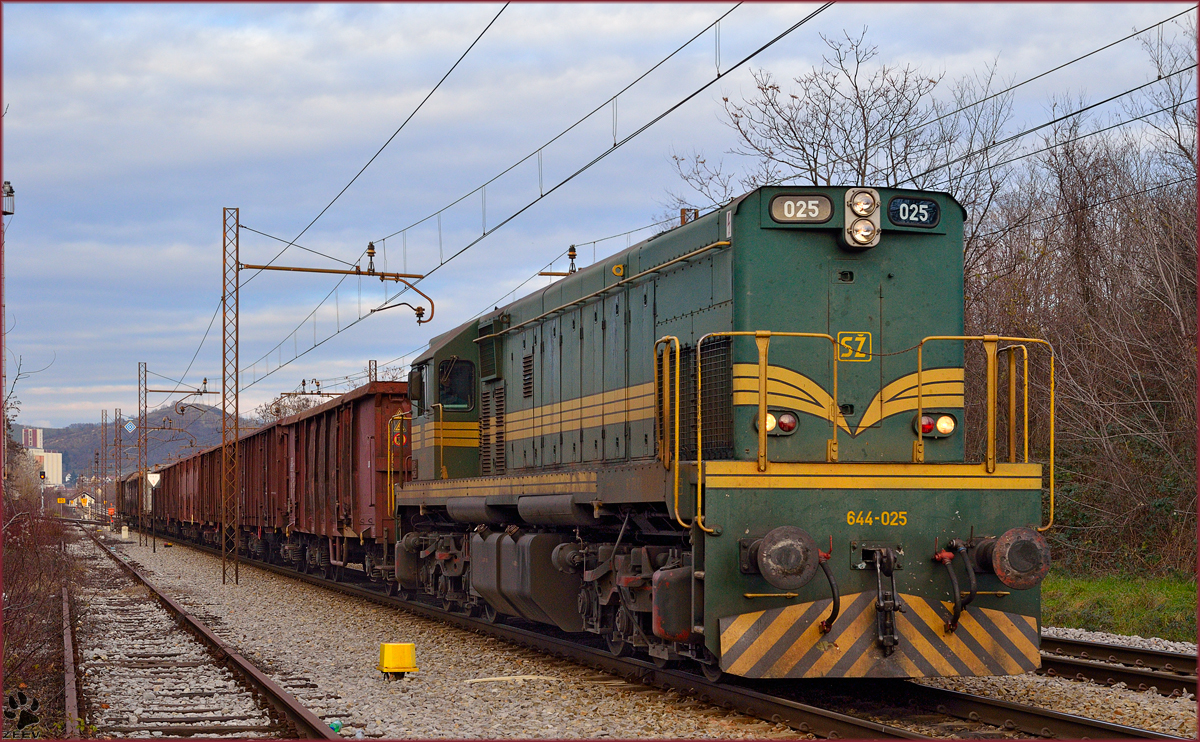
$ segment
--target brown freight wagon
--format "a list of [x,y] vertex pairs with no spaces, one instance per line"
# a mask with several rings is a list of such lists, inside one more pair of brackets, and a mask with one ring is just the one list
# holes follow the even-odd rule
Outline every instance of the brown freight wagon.
[[[239,492],[237,507],[239,548],[254,558],[291,563],[302,571],[315,570],[337,579],[349,564],[359,564],[372,579],[385,578],[392,569],[391,550],[395,535],[389,483],[388,447],[392,448],[391,480],[393,485],[412,478],[406,382],[373,382],[320,405],[241,436],[238,446]],[[219,544],[221,449],[215,447],[161,469],[162,479],[154,494],[154,519],[156,526],[175,536]]]

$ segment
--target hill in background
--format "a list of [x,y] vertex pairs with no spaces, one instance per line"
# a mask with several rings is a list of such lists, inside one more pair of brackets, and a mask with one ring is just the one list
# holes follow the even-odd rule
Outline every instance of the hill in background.
[[[147,413],[148,427],[168,427],[163,418],[168,418],[170,430],[150,430],[147,454],[148,465],[154,467],[220,444],[221,438],[221,411],[217,407],[189,404],[182,415],[178,415],[172,406],[166,405]],[[61,452],[63,456],[63,473],[86,476],[93,460],[94,453],[101,445],[102,432],[100,423],[76,423],[63,428],[43,428],[44,450]],[[124,453],[122,471],[127,474],[138,467],[138,431],[130,433],[121,430]],[[111,418],[108,427],[108,455],[110,470],[112,459],[113,422]],[[12,425],[14,438],[20,442],[23,425]],[[137,425],[137,411],[130,417],[125,417],[123,423],[132,420]],[[246,419],[242,417],[242,426],[253,427]]]

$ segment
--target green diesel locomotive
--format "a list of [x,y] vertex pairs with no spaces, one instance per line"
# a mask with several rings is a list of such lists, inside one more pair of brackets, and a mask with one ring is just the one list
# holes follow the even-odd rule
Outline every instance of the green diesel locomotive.
[[[434,339],[413,365],[408,388],[414,411],[392,423],[412,439],[412,479],[394,486],[396,529],[393,590],[435,596],[449,609],[500,620],[507,615],[603,636],[615,654],[642,653],[661,663],[696,661],[707,674],[757,678],[946,676],[1023,673],[1039,665],[1039,585],[1051,562],[1042,524],[1043,466],[1028,462],[1028,378],[1020,394],[1018,366],[1047,345],[1032,339],[963,336],[963,209],[945,193],[859,187],[764,187]],[[982,352],[986,359],[986,455],[981,462],[964,460],[964,352]]]

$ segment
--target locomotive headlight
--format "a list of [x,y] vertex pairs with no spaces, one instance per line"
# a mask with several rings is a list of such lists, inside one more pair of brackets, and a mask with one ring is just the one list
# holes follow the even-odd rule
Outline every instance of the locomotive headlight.
[[850,203],[851,208],[854,213],[861,217],[866,217],[873,213],[877,207],[877,203],[875,198],[870,192],[864,191],[860,191],[853,196]]
[[949,435],[956,429],[956,421],[952,416],[946,415],[942,415],[937,418],[936,425],[936,430],[943,435]]
[[859,219],[851,225],[850,232],[852,239],[859,244],[865,245],[871,242],[875,237],[877,231],[877,227],[866,219]]
[[776,416],[772,413],[767,413],[766,418],[766,428],[767,432],[771,432],[775,430],[777,426],[778,422]]

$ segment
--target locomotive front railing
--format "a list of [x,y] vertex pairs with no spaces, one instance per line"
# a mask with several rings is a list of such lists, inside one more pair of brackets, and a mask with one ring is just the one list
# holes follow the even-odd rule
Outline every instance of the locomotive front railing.
[[1047,341],[1039,339],[990,335],[976,336],[932,336],[924,338],[917,346],[917,412],[912,461],[916,463],[924,463],[924,443],[920,422],[924,408],[922,377],[923,345],[930,341],[982,341],[986,357],[987,403],[987,449],[985,465],[988,474],[996,471],[996,412],[998,377],[998,353],[1007,351],[1009,355],[1009,461],[1015,463],[1015,427],[1016,397],[1014,348],[1020,348],[1025,358],[1024,391],[1025,461],[1028,462],[1028,408],[1029,384],[1027,351],[1024,345],[1014,345],[998,348],[999,342],[1042,344],[1049,349],[1049,521],[1036,530],[1044,532],[1053,526],[1055,503],[1055,362],[1054,347]]
[[[705,334],[697,341],[696,394],[696,455],[697,485],[694,524],[709,535],[716,532],[703,523],[703,480],[702,357],[701,349],[704,342],[712,338],[745,336],[754,337],[758,351],[758,470],[765,472],[768,466],[767,447],[767,429],[769,346],[772,337],[822,338],[830,341],[834,347],[832,395],[828,415],[833,427],[832,438],[827,441],[826,458],[828,462],[837,462],[837,425],[840,412],[837,402],[838,376],[836,340],[828,334],[813,333],[757,331],[724,331]],[[676,519],[683,527],[689,527],[679,516],[679,493],[678,470],[679,448],[679,389],[681,381],[679,371],[679,339],[673,336],[666,336],[655,343],[655,389],[659,396],[659,407],[663,422],[660,428],[660,451],[666,466],[665,426],[670,412],[674,412],[674,498]],[[659,345],[673,345],[675,352],[675,396],[673,410],[668,409],[668,389],[665,381],[668,376],[667,357],[665,352],[661,361],[663,368],[660,376],[658,352]],[[662,392],[658,393],[660,377],[663,381]]]

